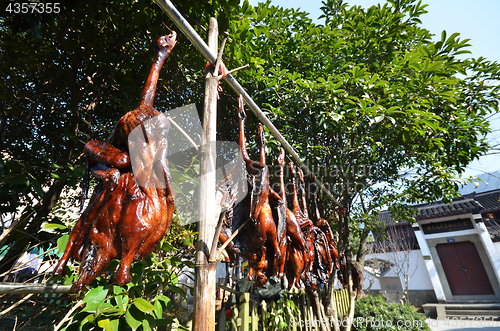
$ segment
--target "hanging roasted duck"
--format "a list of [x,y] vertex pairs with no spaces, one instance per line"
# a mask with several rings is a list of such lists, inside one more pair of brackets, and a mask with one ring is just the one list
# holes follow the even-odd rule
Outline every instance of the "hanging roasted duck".
[[[333,233],[329,224],[326,220],[321,217],[318,206],[317,201],[317,187],[312,178],[311,179],[311,190],[313,200],[313,204],[315,211],[316,220],[314,225],[319,228],[325,235],[327,239],[329,247],[330,254],[332,262],[332,267],[334,267],[338,270],[339,269],[338,258],[338,251],[336,246],[334,237]],[[330,270],[330,274],[331,272],[334,270]]]
[[304,283],[308,277],[308,273],[312,272],[312,264],[315,256],[313,236],[311,233],[311,231],[314,225],[312,221],[307,217],[303,213],[300,206],[298,197],[296,181],[296,171],[292,161],[290,161],[289,165],[291,173],[292,187],[293,192],[292,197],[293,213],[298,224],[299,225],[305,239],[307,249],[303,251],[308,253],[304,255],[304,267],[301,275],[301,279]]
[[[160,114],[153,106],[157,83],[160,70],[176,43],[176,33],[172,31],[171,35],[159,37],[155,42],[155,59],[142,93],[138,108],[125,114],[118,122],[107,142],[92,140],[85,145],[85,152],[88,157],[88,170],[98,181],[88,205],[72,230],[64,253],[54,270],[54,275],[64,275],[69,258],[81,262],[79,276],[71,291],[78,291],[90,284],[106,267],[112,259],[121,259],[115,274],[115,282],[121,285],[131,281],[130,269],[131,263],[142,259],[153,251],[170,226],[174,210],[174,192],[168,168],[167,157],[166,133],[169,128],[168,120],[154,120]],[[129,135],[133,132],[143,132],[146,136],[141,141],[130,141]],[[128,148],[144,151],[142,153],[131,155]],[[133,164],[137,170],[132,171]]]
[[269,182],[269,170],[265,158],[265,141],[263,127],[259,125],[257,131],[256,142],[260,152],[260,162],[251,160],[248,154],[245,137],[245,124],[246,118],[243,99],[240,95],[238,113],[240,133],[239,138],[240,149],[246,166],[248,187],[248,194],[241,202],[233,204],[228,210],[225,215],[220,237],[221,242],[225,243],[235,231],[241,228],[240,232],[228,245],[226,249],[232,254],[238,255],[249,261],[249,279],[253,280],[256,274],[256,286],[261,286],[265,284],[270,276],[274,276],[278,274],[285,258],[281,253],[280,246],[280,238],[285,238],[286,225],[285,220],[286,206],[273,195]]
[[305,236],[308,249],[306,262],[302,273],[301,278],[306,287],[316,290],[319,284],[326,284],[329,278],[332,264],[328,241],[324,233],[317,227],[313,223],[310,219],[308,213],[307,208],[304,177],[302,170],[299,169],[299,186],[301,193],[302,209],[300,205],[297,192],[297,186],[295,181],[296,173],[294,166],[290,162],[290,167],[292,175],[293,197],[293,203],[294,213],[297,219],[300,219],[299,223]]
[[[340,260],[339,265],[339,270],[337,274],[337,278],[345,289],[348,285],[348,272],[347,263],[345,255],[341,255],[339,259]],[[351,271],[353,286],[353,290],[357,291],[357,297],[361,296],[362,286],[362,275],[361,273],[354,264],[351,264]]]
[[[280,270],[280,274],[285,273],[288,281],[288,289],[291,289],[295,285],[298,289],[300,286],[300,276],[304,269],[306,262],[308,250],[304,236],[294,214],[290,209],[286,208],[286,241],[280,244],[282,254],[286,256],[286,261],[282,266],[285,270]],[[284,158],[285,154],[282,147],[278,159],[278,163],[280,170],[280,197],[282,202],[286,207],[287,203],[286,192],[284,180],[284,170],[285,162]]]

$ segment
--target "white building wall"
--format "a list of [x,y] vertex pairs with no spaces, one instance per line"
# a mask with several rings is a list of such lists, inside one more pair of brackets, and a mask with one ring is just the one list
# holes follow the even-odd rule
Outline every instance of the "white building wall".
[[500,255],[500,242],[493,242],[493,244]]
[[[422,254],[420,250],[411,250],[409,260],[410,260],[409,283],[409,290],[433,290],[433,288]],[[395,263],[394,253],[399,255],[398,260],[402,260],[401,256],[404,252],[395,252],[393,253],[384,253],[370,254],[366,256],[365,261],[376,257],[380,259],[387,260]],[[370,284],[370,279],[374,280],[365,268],[364,287],[366,290]],[[380,290],[381,288],[378,279],[375,279],[371,287],[372,290]],[[383,276],[396,276],[396,274],[391,270]],[[401,275],[401,282],[404,289],[404,279]]]

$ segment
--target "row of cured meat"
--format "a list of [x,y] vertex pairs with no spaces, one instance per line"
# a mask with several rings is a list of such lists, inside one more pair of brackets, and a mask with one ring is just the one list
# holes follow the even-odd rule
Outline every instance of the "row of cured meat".
[[[98,180],[88,205],[72,230],[64,253],[55,268],[54,275],[64,275],[69,259],[81,262],[79,276],[71,290],[78,291],[90,284],[114,258],[121,260],[115,274],[115,283],[124,284],[131,281],[130,268],[132,262],[140,260],[152,252],[167,232],[173,218],[175,193],[166,158],[148,152],[161,150],[167,154],[166,142],[155,140],[145,141],[144,152],[140,155],[141,163],[147,165],[154,178],[159,179],[164,185],[140,185],[143,180],[139,174],[133,172],[131,164],[137,156],[131,155],[129,136],[134,129],[140,126],[144,130],[144,123],[160,114],[153,106],[159,72],[164,62],[176,44],[176,32],[160,37],[155,42],[156,56],[137,109],[129,112],[118,121],[107,142],[91,140],[84,146],[87,157],[86,172]],[[269,181],[269,171],[266,161],[264,131],[262,125],[258,125],[256,140],[260,153],[260,161],[251,160],[248,154],[245,139],[245,113],[243,100],[240,95],[238,108],[239,128],[239,145],[246,169],[245,198],[240,201],[234,200],[238,189],[234,184],[237,180],[231,172],[218,184],[219,203],[230,207],[223,215],[223,224],[219,239],[225,244],[235,232],[240,231],[228,244],[226,249],[234,262],[235,254],[249,261],[250,269],[249,278],[255,280],[257,286],[263,286],[271,276],[287,277],[289,287],[304,285],[313,289],[327,282],[333,270],[340,268],[341,274],[345,274],[345,263],[339,263],[338,254],[334,241],[334,236],[327,221],[320,217],[316,203],[316,189],[312,194],[315,216],[312,220],[307,212],[303,172],[298,170],[299,184],[296,183],[296,173],[293,163],[289,165],[292,175],[293,198],[291,210],[287,206],[284,178],[285,159],[283,149],[278,159],[280,170],[280,193],[272,190]],[[84,180],[84,195],[88,187],[88,175]],[[159,129],[169,131],[168,121]],[[302,192],[300,204],[297,191]]]

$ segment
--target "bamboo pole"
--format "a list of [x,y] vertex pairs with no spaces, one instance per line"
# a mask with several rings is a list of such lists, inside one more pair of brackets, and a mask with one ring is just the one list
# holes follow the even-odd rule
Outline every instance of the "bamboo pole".
[[[188,22],[169,0],[154,0],[157,4],[170,18],[206,60],[215,65],[217,51],[209,48]],[[309,176],[314,175],[310,169],[301,161],[299,156],[293,148],[285,139],[250,96],[230,73],[224,79],[237,93],[242,95],[246,103],[249,107],[260,120],[280,142],[283,146],[292,156],[305,172]],[[314,176],[314,180],[323,192],[339,206],[342,207],[340,203],[318,178]]]
[[[214,205],[215,207],[216,177],[216,149],[215,144],[216,138],[217,89],[219,82],[217,74],[208,73],[205,82],[204,114],[203,123],[203,135],[201,145],[200,188],[199,211],[199,237],[197,245],[195,268],[195,294],[193,324],[193,331],[215,331],[215,304],[216,282],[216,270],[217,262],[209,262],[210,249],[213,240],[216,223]],[[217,53],[218,26],[216,18],[210,18],[208,41],[213,53]]]
[[261,322],[262,327],[262,331],[267,331],[268,321],[267,303],[263,300],[261,304],[262,310],[262,315],[261,313],[262,319],[261,317],[262,323]]
[[69,293],[71,285],[46,284],[41,284],[25,283],[27,284],[19,283],[0,283],[0,294],[15,294],[38,293]]
[[240,301],[240,306],[239,310],[241,319],[241,326],[240,330],[243,331],[249,331],[250,317],[250,293],[244,293],[239,297]]
[[253,300],[250,304],[251,318],[251,331],[258,331],[259,322],[259,318],[257,310],[257,303],[254,301]]

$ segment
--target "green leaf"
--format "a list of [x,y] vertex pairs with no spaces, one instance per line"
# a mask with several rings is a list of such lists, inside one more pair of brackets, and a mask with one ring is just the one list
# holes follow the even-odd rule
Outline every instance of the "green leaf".
[[50,229],[58,229],[63,230],[68,229],[68,227],[62,224],[52,223],[48,223],[43,226],[43,229],[49,230]]
[[441,36],[441,42],[443,42],[443,44],[446,40],[446,34],[447,36],[446,31],[447,30],[443,30]]
[[31,184],[34,190],[38,195],[38,196],[43,198],[45,193],[42,188],[39,181],[36,179],[30,174],[30,177],[32,177]]
[[67,245],[67,243],[69,239],[69,234],[65,234],[63,235],[57,239],[57,243],[58,253],[61,254],[64,252]]
[[142,319],[144,318],[144,314],[141,312],[136,310],[134,311],[135,308],[133,306],[129,306],[125,314],[125,318],[128,325],[135,331],[138,327],[142,325]]
[[249,6],[249,1],[247,0],[245,0],[242,7],[242,12],[243,16],[247,11]]
[[149,302],[142,298],[135,298],[133,301],[133,303],[140,311],[145,312],[156,311],[156,308]]
[[155,301],[154,304],[155,310],[154,312],[156,316],[156,318],[162,318],[163,311],[162,306],[160,302],[161,301]]
[[84,299],[83,300],[84,303],[102,303],[106,298],[108,291],[108,289],[103,286],[99,286],[93,289],[92,289],[86,294]]
[[52,178],[59,180],[61,179],[61,176],[59,174],[55,173],[52,173],[50,174]]
[[143,330],[146,331],[150,331],[151,329],[149,322],[147,319],[144,319],[142,322]]
[[256,20],[258,22],[262,21],[269,13],[269,10],[266,8],[262,8]]
[[95,316],[92,314],[87,316],[80,322],[79,330],[82,330],[84,325],[87,323],[93,323],[95,319]]
[[83,312],[96,313],[98,308],[100,304],[101,303],[88,303],[82,310]]
[[109,319],[106,319],[98,321],[98,326],[105,329],[107,331],[114,331],[118,329],[113,329],[113,327]]
[[164,303],[167,310],[167,311],[172,312],[172,305],[171,300],[170,298],[163,295],[159,295],[155,298],[156,302],[154,303],[161,301]]
[[9,181],[9,184],[12,185],[18,185],[29,186],[30,182],[28,178],[24,176],[22,176]]
[[99,308],[99,313],[108,317],[115,316],[119,317],[125,314],[126,310],[126,308],[122,305],[118,305],[114,306],[110,304],[108,305],[110,306],[105,305],[106,303]]

